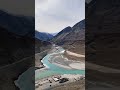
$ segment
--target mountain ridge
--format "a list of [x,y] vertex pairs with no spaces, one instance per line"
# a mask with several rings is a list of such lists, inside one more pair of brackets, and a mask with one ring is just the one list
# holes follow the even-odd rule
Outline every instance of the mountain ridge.
[[65,49],[70,51],[75,52],[79,54],[85,54],[85,20],[86,19],[82,20],[74,25],[73,27],[67,27],[65,28],[56,35],[51,41],[56,44],[59,45]]
[[73,41],[78,40],[83,40],[84,42],[85,38],[85,20],[83,20],[77,23],[72,27],[69,26],[65,28],[56,35],[52,40],[54,43],[58,44],[62,44],[63,41],[68,41],[75,40]]

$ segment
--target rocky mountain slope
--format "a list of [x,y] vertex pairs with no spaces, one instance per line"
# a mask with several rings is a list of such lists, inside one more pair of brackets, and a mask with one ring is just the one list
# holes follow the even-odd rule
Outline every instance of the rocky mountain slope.
[[62,42],[64,40],[65,36],[69,34],[70,32],[71,30],[72,32],[72,28],[70,27],[71,26],[67,27],[57,34],[52,40],[54,42],[58,44]]
[[34,24],[35,20],[34,22],[34,17],[26,16],[18,16],[10,14],[4,11],[0,10],[0,26],[2,26],[2,27],[7,29],[8,31],[21,35],[25,35],[29,33],[29,32],[33,32],[33,31],[35,28]]
[[[88,4],[86,4],[86,18],[87,16],[86,23],[86,44],[86,62],[88,62],[111,68],[118,69],[120,69],[119,61],[120,61],[118,57],[120,52],[120,47],[119,43],[120,39],[120,33],[119,26],[120,28],[119,22],[120,14],[119,16],[120,10],[120,1],[118,0],[112,1],[114,0],[93,0]],[[120,86],[120,80],[119,78],[120,74],[118,73],[113,73],[108,71],[108,73],[104,73],[97,70],[93,70],[88,68],[88,66],[90,65],[86,64],[86,74],[87,76],[86,81],[89,80],[89,82],[97,83],[94,85],[93,83],[93,88],[94,86],[99,87],[103,87],[107,86],[108,83],[109,85],[109,87]],[[90,83],[86,83],[86,85],[88,88],[92,86]],[[104,86],[100,85],[99,86],[99,82],[103,83],[104,81],[105,85]]]
[[81,40],[85,40],[85,20],[83,20],[79,22],[72,27],[68,26],[70,27],[67,27],[60,32],[53,38],[53,42],[58,43],[56,44],[61,44],[66,41],[70,41]]
[[[18,78],[18,76],[28,68],[32,66],[33,64],[34,66],[34,38],[31,38],[27,36],[23,36],[10,32],[9,33],[7,29],[2,27],[1,25],[0,27],[0,44],[1,42],[0,47],[0,74],[1,72],[0,79],[0,88],[4,89],[2,90],[8,90],[6,89],[12,90],[16,90],[16,88],[14,84],[14,80]],[[27,57],[30,57],[31,55],[31,58],[27,59]],[[3,77],[4,75],[4,79]]]
[[21,59],[31,55],[34,54],[33,51],[33,49],[32,49],[34,46],[34,38],[32,38],[25,36],[18,35],[14,33],[10,32],[9,32],[4,28],[0,27],[0,43],[1,41],[0,48],[0,53],[1,51],[0,55],[1,53],[0,58],[1,58],[0,62],[1,62],[0,64],[3,65],[6,63],[10,64],[15,62],[21,60]]
[[[14,83],[14,82],[18,77],[21,74],[29,68],[29,67],[34,66],[34,56],[35,52],[34,46],[35,48],[34,33],[34,18],[32,17],[23,16],[19,16],[13,15],[3,11],[0,11],[0,45],[0,74],[0,88],[3,90],[18,90]],[[3,77],[4,75],[4,79]]]
[[[35,19],[32,17],[23,16],[19,16],[13,15],[3,11],[0,11],[0,46],[0,74],[0,88],[3,90],[20,90],[15,86],[14,81],[18,79],[19,75],[20,75],[24,72],[30,67],[35,65],[35,53],[37,52],[41,52],[47,48],[45,47],[51,43],[43,41],[42,41],[36,38],[35,37]],[[38,48],[38,51],[35,52],[36,48]]]
[[64,47],[65,48],[69,50],[71,50],[75,52],[77,52],[83,54],[85,53],[85,20],[83,20],[79,22],[72,27],[67,27],[57,34],[52,40],[53,42]]
[[35,43],[35,64],[36,70],[38,68],[42,68],[43,66],[41,62],[41,61],[43,58],[48,52],[51,48],[52,44],[51,43],[47,41],[43,41],[36,38]]

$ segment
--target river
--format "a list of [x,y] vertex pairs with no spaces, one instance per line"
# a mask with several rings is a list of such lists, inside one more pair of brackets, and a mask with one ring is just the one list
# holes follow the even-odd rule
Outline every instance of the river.
[[[64,67],[59,67],[59,66],[49,62],[49,60],[52,56],[53,58],[53,55],[58,54],[63,54],[65,50],[63,48],[59,47],[56,48],[58,49],[53,52],[46,55],[42,60],[42,62],[46,69],[41,71],[41,69],[35,70],[34,68],[34,67],[29,68],[28,70],[19,76],[18,80],[15,81],[15,85],[21,89],[19,90],[33,90],[34,88],[34,75],[35,73],[35,80],[36,80],[47,77],[52,75],[65,74],[80,74],[84,75],[85,74],[85,70],[80,70],[76,69],[72,70],[63,68]],[[33,71],[34,70],[36,71],[35,72],[34,74]]]
[[65,50],[63,48],[59,47],[57,47],[57,50],[52,53],[49,54],[44,57],[42,61],[43,65],[44,65],[49,69],[47,70],[46,70],[41,73],[40,72],[39,70],[35,72],[35,80],[43,78],[49,76],[59,74],[83,74],[81,75],[85,74],[85,70],[82,70],[74,69],[75,70],[71,69],[73,70],[66,69],[62,67],[59,67],[59,66],[49,62],[49,60],[52,56],[53,58],[53,55],[59,54],[63,54]]

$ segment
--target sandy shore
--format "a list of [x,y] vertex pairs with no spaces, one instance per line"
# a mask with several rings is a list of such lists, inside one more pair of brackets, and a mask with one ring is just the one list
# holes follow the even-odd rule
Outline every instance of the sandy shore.
[[85,57],[85,55],[75,53],[70,51],[66,51],[67,54],[70,55],[78,57]]
[[81,62],[73,62],[75,61],[72,62],[66,66],[67,65],[63,65],[55,62],[51,63],[54,64],[60,67],[67,69],[74,69],[85,70],[85,63]]
[[[54,57],[50,57],[52,58],[48,61],[51,63],[63,68],[68,69],[74,69],[85,70],[85,62],[77,61],[73,60],[69,60],[69,59],[63,56],[63,54],[60,55],[58,54],[54,55],[52,56]],[[85,55],[82,55],[71,52],[69,52],[71,56],[72,55],[76,56],[77,54],[77,57],[82,56],[80,57],[85,57]]]
[[75,69],[85,70],[85,64],[81,62],[82,63],[73,63],[69,65],[71,67]]
[[[78,54],[70,51],[62,51],[60,55],[60,53],[58,54],[59,53],[52,55],[50,56],[52,56],[49,60],[49,62],[63,68],[68,69],[80,69],[84,70],[85,68],[85,63],[83,62],[79,62],[72,60],[68,60],[68,58],[64,57],[64,55],[62,54],[67,53],[69,55],[74,56],[79,58],[80,57],[85,57],[85,55]],[[36,54],[35,60],[36,58],[35,62],[37,67],[43,67],[42,60],[40,63],[40,55],[38,54]],[[52,48],[51,53],[53,53],[57,50],[59,49],[57,47],[53,49]],[[44,66],[48,68],[45,64]]]

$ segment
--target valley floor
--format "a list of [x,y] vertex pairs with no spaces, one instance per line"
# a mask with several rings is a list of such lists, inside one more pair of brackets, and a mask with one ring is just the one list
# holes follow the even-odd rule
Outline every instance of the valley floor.
[[[53,90],[62,90],[63,87],[66,90],[80,90],[84,90],[85,85],[84,80],[85,82],[85,77],[84,75],[76,74],[60,74],[58,75],[54,75],[46,77],[47,78],[37,79],[35,82],[35,86],[36,90],[48,90],[46,89]],[[48,60],[49,62],[50,63],[66,69],[71,70],[85,70],[85,64],[83,59],[81,59],[80,58],[85,58],[85,56],[80,54],[75,53],[70,51],[64,51],[64,54],[62,54],[60,53],[51,55],[50,59]],[[47,67],[45,67],[41,69],[37,69],[36,72],[39,73],[37,72],[41,73],[45,71],[43,70],[47,70]],[[68,81],[64,83],[59,83],[59,81],[63,78],[68,78],[69,81]],[[51,51],[50,50],[49,54],[52,53],[56,52],[57,51],[57,47],[53,47]],[[75,57],[80,59],[81,60],[77,60],[71,59],[67,57],[66,56],[65,54],[69,55],[67,56]],[[69,89],[70,87],[68,86],[72,84],[74,88],[74,89],[73,88]]]

